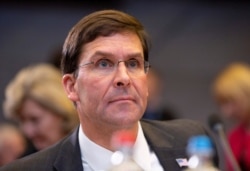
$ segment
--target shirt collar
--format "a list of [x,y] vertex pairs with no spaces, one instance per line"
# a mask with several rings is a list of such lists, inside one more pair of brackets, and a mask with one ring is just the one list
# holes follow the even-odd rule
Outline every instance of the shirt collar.
[[79,143],[81,152],[81,156],[83,164],[84,169],[84,171],[86,167],[89,168],[85,170],[87,170],[102,171],[107,170],[111,163],[110,164],[110,159],[113,153],[113,152],[102,147],[98,145],[92,141],[86,136],[82,130],[81,124],[79,130],[79,136],[78,134],[79,139]]
[[[80,126],[78,135],[80,148],[81,152],[81,156],[82,162],[84,169],[85,170],[103,171],[108,169],[111,165],[111,164],[110,160],[113,153],[113,152],[100,146],[92,141],[86,136],[82,130],[82,127]],[[140,122],[138,122],[139,126],[138,133],[134,147],[134,154],[135,160],[138,164],[140,166],[145,170],[150,170],[150,162],[151,164],[150,157],[150,150],[144,135],[142,129]]]
[[145,137],[142,130],[141,124],[139,122],[139,126],[137,138],[134,147],[134,158],[136,162],[143,170],[147,171],[151,170],[151,163],[150,154],[150,150]]

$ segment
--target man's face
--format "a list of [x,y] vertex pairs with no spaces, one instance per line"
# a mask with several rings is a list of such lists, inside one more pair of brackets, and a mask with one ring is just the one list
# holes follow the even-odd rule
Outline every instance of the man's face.
[[76,103],[82,125],[91,125],[89,124],[102,125],[116,127],[129,127],[134,125],[140,119],[144,112],[146,107],[148,93],[146,72],[134,73],[130,71],[129,67],[133,69],[134,65],[133,64],[126,66],[124,62],[120,62],[111,72],[104,69],[112,65],[107,65],[106,61],[112,61],[111,63],[117,64],[118,61],[126,61],[134,59],[141,61],[143,61],[143,49],[140,40],[136,34],[127,32],[112,34],[111,36],[103,37],[99,37],[93,41],[87,44],[83,48],[83,52],[80,56],[79,66],[94,61],[102,61],[104,58],[104,63],[102,62],[98,63],[98,67],[104,72],[96,72],[95,68],[97,65],[93,64],[86,65],[78,69],[77,78],[72,77],[69,79],[64,75],[64,85],[68,85],[68,97]]

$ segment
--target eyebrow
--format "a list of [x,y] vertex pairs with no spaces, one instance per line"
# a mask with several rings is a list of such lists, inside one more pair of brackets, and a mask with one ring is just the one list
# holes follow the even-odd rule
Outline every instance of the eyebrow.
[[[116,56],[112,53],[103,51],[97,51],[91,56],[91,60],[93,60],[101,56],[108,57],[114,57]],[[126,58],[141,58],[145,59],[144,58],[142,54],[138,52],[139,53],[132,53],[127,55]]]

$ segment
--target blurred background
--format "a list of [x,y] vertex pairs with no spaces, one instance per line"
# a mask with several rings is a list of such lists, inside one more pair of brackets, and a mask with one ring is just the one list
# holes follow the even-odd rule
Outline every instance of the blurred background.
[[[163,91],[162,95],[164,104],[175,111],[179,117],[195,119],[207,123],[207,116],[218,111],[212,96],[211,89],[211,85],[217,73],[230,63],[236,61],[250,63],[250,4],[246,1],[219,1],[213,0],[209,1],[153,0],[155,1],[137,0],[109,0],[103,1],[93,0],[23,1],[17,1],[9,0],[0,2],[0,54],[1,58],[0,67],[0,103],[2,104],[4,97],[4,91],[7,84],[20,69],[31,64],[41,62],[47,62],[51,56],[57,53],[60,49],[68,32],[73,25],[86,14],[99,9],[117,9],[122,10],[138,18],[144,25],[150,36],[152,44],[150,55],[150,60],[152,67],[157,69],[160,74],[164,83]],[[1,109],[0,121],[4,121],[3,112]]]

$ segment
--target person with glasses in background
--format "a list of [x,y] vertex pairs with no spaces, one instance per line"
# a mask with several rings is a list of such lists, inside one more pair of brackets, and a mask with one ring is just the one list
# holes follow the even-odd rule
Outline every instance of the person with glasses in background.
[[208,134],[206,130],[201,124],[194,121],[187,120],[165,121],[141,120],[147,105],[148,90],[147,83],[147,73],[150,68],[148,52],[148,40],[146,32],[143,26],[137,19],[130,15],[120,11],[114,10],[102,10],[90,14],[81,19],[70,31],[64,43],[61,65],[62,73],[62,82],[68,97],[74,104],[80,120],[80,126],[68,137],[53,147],[24,158],[0,169],[0,171],[13,171],[17,170],[42,171],[90,171],[107,170],[110,166],[110,160],[115,150],[111,140],[114,134],[118,131],[130,131],[137,136],[134,145],[135,162],[144,170],[163,170],[180,171],[184,169],[178,162],[177,158],[187,158],[186,145],[189,138],[194,135],[204,134]]

